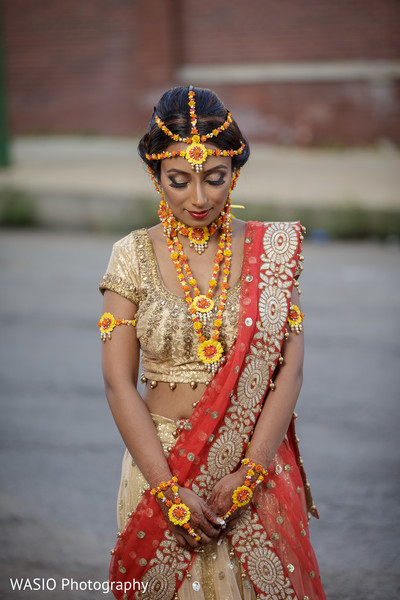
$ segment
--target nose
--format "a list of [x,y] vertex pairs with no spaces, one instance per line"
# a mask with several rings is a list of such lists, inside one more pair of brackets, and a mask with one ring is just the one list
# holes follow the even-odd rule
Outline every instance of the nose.
[[193,195],[192,202],[196,207],[201,208],[205,207],[207,204],[207,197],[205,187],[202,181],[201,181],[199,177],[196,183],[194,187],[193,185]]

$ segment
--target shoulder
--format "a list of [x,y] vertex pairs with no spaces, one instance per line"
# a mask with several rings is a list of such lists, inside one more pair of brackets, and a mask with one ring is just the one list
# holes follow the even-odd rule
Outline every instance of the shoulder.
[[122,238],[117,241],[113,244],[113,250],[126,251],[135,250],[140,244],[145,242],[148,237],[148,233],[146,229],[142,228],[131,232]]
[[147,229],[143,228],[130,232],[129,234],[118,240],[113,244],[111,256],[111,261],[128,262],[131,264],[137,264],[143,262],[146,256],[148,256],[151,251],[152,246],[148,231]]
[[136,304],[139,303],[141,295],[141,273],[146,263],[146,257],[148,254],[148,247],[151,246],[146,229],[139,229],[132,232],[113,244],[111,255],[106,272],[101,281],[99,287],[102,294],[107,289],[116,292],[129,299]]

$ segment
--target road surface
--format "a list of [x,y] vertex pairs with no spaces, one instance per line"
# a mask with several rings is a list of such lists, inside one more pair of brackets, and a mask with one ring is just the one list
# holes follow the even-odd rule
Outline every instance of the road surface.
[[[100,370],[100,341],[96,325],[101,309],[101,297],[96,288],[106,266],[113,238],[82,234],[0,231],[0,319],[1,327],[0,366],[2,414],[1,423],[1,461],[0,598],[7,600],[70,600],[93,600],[106,597],[103,589],[89,590],[89,582],[106,582],[108,574],[109,551],[116,541],[115,503],[123,448],[105,401]],[[304,385],[298,405],[300,447],[321,519],[312,521],[311,534],[329,600],[394,600],[399,597],[399,469],[400,329],[399,325],[400,255],[399,246],[358,243],[316,245],[308,242],[305,247],[305,268],[301,281],[307,347]],[[39,591],[12,591],[10,579],[38,577],[55,590]]]

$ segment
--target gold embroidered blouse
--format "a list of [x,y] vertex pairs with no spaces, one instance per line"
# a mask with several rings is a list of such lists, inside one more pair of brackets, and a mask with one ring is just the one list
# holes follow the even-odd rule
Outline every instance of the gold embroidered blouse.
[[[145,376],[149,379],[159,381],[182,383],[196,382],[207,383],[212,380],[212,375],[197,357],[198,339],[184,298],[176,295],[168,290],[163,283],[148,232],[144,228],[131,233],[114,244],[108,267],[99,287],[103,293],[106,289],[116,292],[132,301],[138,308],[135,318],[137,334],[142,354],[142,368]],[[220,340],[226,353],[233,344],[237,335],[238,317],[240,297],[240,280],[228,292],[225,310],[223,314]],[[215,318],[216,306],[209,314],[209,322],[211,326]],[[205,334],[211,333],[211,329],[205,325],[204,330]]]

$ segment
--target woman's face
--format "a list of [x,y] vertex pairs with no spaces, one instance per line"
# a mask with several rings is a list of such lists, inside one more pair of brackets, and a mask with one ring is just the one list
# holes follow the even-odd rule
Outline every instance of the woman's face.
[[[177,220],[189,226],[196,227],[204,227],[216,220],[222,211],[227,200],[232,176],[231,157],[225,157],[209,156],[203,164],[203,170],[196,172],[185,158],[180,157],[161,160],[160,184],[164,194],[165,199]],[[167,148],[168,151],[177,150],[186,150],[186,144],[175,143]],[[206,148],[217,149],[212,145],[207,143]]]

